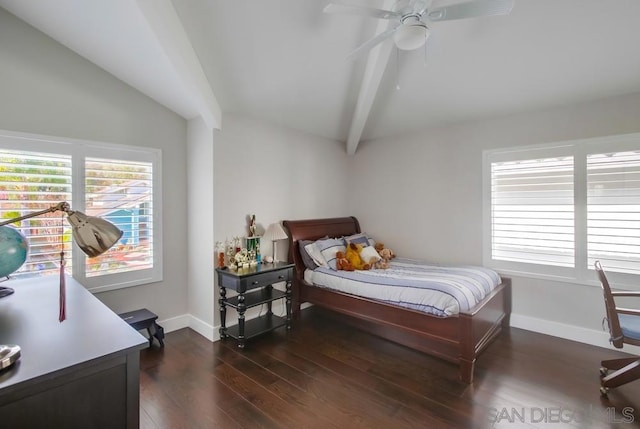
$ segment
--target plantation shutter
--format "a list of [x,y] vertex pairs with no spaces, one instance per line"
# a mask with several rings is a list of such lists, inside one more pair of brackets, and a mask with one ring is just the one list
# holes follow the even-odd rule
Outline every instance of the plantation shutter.
[[599,260],[610,271],[634,274],[640,274],[640,153],[633,151],[601,154],[592,154],[587,156],[587,243],[588,265],[592,267],[595,260]]
[[94,158],[85,158],[85,202],[87,215],[100,217],[114,224],[123,231],[123,236],[117,245],[102,255],[87,260],[86,276],[91,277],[153,268],[153,174],[151,162],[139,162]]
[[492,162],[490,175],[491,187],[491,257],[496,260],[531,263],[567,267],[574,267],[574,197],[573,156],[558,157],[515,161]]
[[[0,217],[5,220],[43,210],[62,202],[71,200],[72,184],[71,156],[6,150],[0,150]],[[61,212],[54,212],[18,222],[10,225],[19,229],[29,242],[29,254],[25,263],[12,277],[23,277],[58,273],[61,243],[63,238],[66,257],[67,271],[71,272],[71,240],[70,227]]]

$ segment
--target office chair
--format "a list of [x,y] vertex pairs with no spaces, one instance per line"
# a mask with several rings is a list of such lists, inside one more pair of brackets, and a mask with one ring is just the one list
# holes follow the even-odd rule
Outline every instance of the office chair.
[[[600,281],[604,296],[606,311],[606,319],[608,323],[610,335],[610,342],[617,348],[622,348],[624,344],[640,346],[640,310],[619,307],[615,305],[614,297],[640,297],[640,292],[618,291],[612,291],[600,261],[596,261],[594,265]],[[602,360],[600,369],[601,381],[600,393],[605,397],[608,393],[609,389],[617,387],[640,378],[640,357],[630,357],[618,359]]]

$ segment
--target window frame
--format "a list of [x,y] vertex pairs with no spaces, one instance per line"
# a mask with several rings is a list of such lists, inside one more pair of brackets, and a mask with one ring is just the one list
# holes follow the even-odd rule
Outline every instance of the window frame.
[[86,263],[87,257],[73,241],[73,249],[72,277],[94,293],[101,292],[162,281],[163,277],[162,206],[162,153],[161,149],[85,140],[0,130],[0,145],[3,149],[67,155],[72,157],[72,197],[69,203],[72,209],[85,212],[85,161],[86,157],[120,160],[150,162],[152,166],[153,230],[153,268],[91,277],[86,277]]
[[[482,179],[483,193],[483,221],[483,264],[495,269],[503,274],[595,286],[599,285],[594,269],[587,264],[587,156],[593,154],[630,151],[640,151],[640,133],[627,134],[566,141],[488,150],[483,151]],[[491,193],[491,166],[493,162],[521,160],[552,157],[555,156],[574,156],[574,184],[574,267],[570,268],[528,263],[520,263],[492,259],[492,216]],[[607,271],[607,274],[611,281],[619,285],[634,289],[640,289],[640,275]]]

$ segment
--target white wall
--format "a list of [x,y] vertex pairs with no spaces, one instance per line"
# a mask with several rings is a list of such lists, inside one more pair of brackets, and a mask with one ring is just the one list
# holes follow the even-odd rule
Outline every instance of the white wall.
[[158,148],[162,149],[164,166],[163,196],[164,240],[164,278],[162,282],[101,293],[96,295],[115,311],[119,312],[145,307],[157,313],[163,320],[187,313],[186,275],[186,223],[184,219],[184,208],[187,202],[186,161],[186,122],[176,115],[0,8],[0,129],[48,135]]
[[[430,130],[426,132],[361,144],[356,154],[350,161],[350,211],[360,219],[362,227],[402,255],[416,255],[436,262],[482,264],[482,151],[488,149],[628,133],[640,131],[640,95],[630,95],[584,104]],[[597,287],[513,277],[513,324],[551,334],[585,340],[595,338],[594,342],[601,342],[601,320],[605,313],[600,291]]]
[[[247,236],[247,216],[255,213],[258,226],[258,234],[262,235],[270,223],[288,219],[318,218],[350,215],[347,205],[347,159],[343,144],[318,137],[310,136],[296,131],[243,117],[224,114],[222,130],[216,133],[214,148],[214,240],[224,241],[235,236]],[[278,244],[278,259],[285,259],[288,249],[285,241]],[[272,254],[272,244],[263,239],[261,248],[264,256]],[[227,323],[231,323],[236,314],[229,311],[227,315]],[[219,321],[219,314],[216,314],[216,325]]]
[[215,222],[213,198],[214,194],[213,154],[214,142],[214,132],[201,117],[188,121],[188,204],[185,213],[185,220],[188,224],[188,292],[187,290],[189,319],[186,324],[210,340],[214,339],[214,277],[214,241],[213,226]]

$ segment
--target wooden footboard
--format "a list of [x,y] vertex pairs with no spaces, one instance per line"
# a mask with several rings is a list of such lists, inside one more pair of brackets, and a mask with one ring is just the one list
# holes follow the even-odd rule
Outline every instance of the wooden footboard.
[[296,263],[296,276],[293,287],[293,306],[294,316],[299,315],[301,303],[309,302],[343,315],[344,322],[379,336],[420,351],[459,364],[459,377],[463,382],[471,383],[473,379],[474,364],[479,353],[501,332],[502,328],[508,326],[511,309],[511,281],[507,277],[482,301],[469,311],[455,316],[443,318],[365,298],[313,286],[304,281],[304,265],[299,253],[298,240],[315,240],[327,235],[333,237],[349,235],[361,232],[357,219],[353,217],[289,221],[284,221],[284,226],[289,230],[289,261]]
[[508,328],[511,309],[511,278],[502,278],[502,283],[495,288],[489,296],[468,312],[463,312],[458,315],[459,323],[459,348],[460,379],[467,383],[472,383],[475,361],[477,357],[490,343],[496,337],[500,334],[503,328]]

